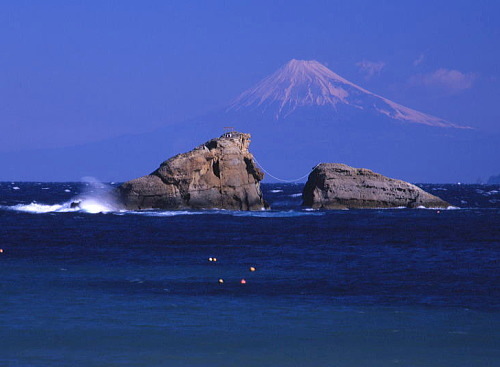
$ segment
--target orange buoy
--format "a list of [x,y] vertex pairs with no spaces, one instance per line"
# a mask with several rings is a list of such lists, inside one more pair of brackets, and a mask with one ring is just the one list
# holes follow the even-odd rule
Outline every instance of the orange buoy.
[[3,249],[0,249],[0,253],[3,253]]
[[217,258],[213,257],[215,258],[212,258],[212,261],[215,262],[217,261]]
[[246,280],[244,279],[243,279],[239,282],[242,284],[246,284]]
[[248,269],[252,272],[256,271],[256,268],[255,267],[251,267]]

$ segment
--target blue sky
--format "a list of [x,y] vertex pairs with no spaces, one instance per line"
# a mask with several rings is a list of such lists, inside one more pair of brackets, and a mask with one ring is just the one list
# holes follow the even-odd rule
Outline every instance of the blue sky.
[[492,132],[500,132],[500,113],[497,105],[500,97],[500,2],[492,1],[159,1],[0,1],[0,88],[0,152],[81,144],[130,133],[140,133],[202,114],[221,106],[292,58],[318,60],[342,76],[370,90],[407,106],[456,122]]

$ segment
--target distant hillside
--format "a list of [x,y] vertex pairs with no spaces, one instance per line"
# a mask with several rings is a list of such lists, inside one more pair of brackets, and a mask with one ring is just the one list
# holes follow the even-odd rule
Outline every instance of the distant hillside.
[[493,176],[492,176],[488,179],[487,184],[500,184],[500,173],[499,175]]

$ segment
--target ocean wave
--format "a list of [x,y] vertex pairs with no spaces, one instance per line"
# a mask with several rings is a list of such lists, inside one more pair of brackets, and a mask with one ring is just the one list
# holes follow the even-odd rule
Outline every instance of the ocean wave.
[[[317,216],[324,215],[328,211],[319,211],[311,208],[288,210],[237,211],[233,210],[212,209],[210,210],[124,210],[111,201],[92,198],[78,198],[59,204],[46,204],[35,202],[28,204],[19,204],[11,206],[0,206],[1,209],[22,212],[38,214],[51,213],[63,213],[80,212],[92,214],[105,213],[110,213],[118,215],[136,215],[150,217],[166,217],[196,215],[229,215],[239,217],[281,218],[286,217],[308,216],[313,215]],[[446,208],[428,208],[420,206],[415,209],[428,210],[457,210],[462,208],[451,205]],[[408,209],[403,207],[383,208],[372,208],[376,210],[389,210]]]
[[296,217],[302,216],[320,216],[325,215],[325,212],[314,211],[302,210],[298,210],[296,211],[292,210],[290,211],[271,211],[249,212],[234,212],[233,215],[240,217],[249,217],[272,218]]
[[216,209],[214,210],[201,210],[197,211],[177,210],[173,210],[165,211],[161,210],[133,211],[121,211],[112,213],[116,215],[135,215],[151,217],[167,217],[189,215],[226,215],[238,217],[247,217],[270,218],[296,217],[299,216],[324,215],[325,212],[300,210],[278,211],[263,210],[261,211],[240,211]]
[[[85,192],[77,196],[66,202],[53,204],[41,203],[34,201],[28,204],[20,204],[9,206],[0,206],[4,210],[9,210],[36,214],[51,213],[79,212],[90,213],[106,213],[119,211],[120,207],[117,203],[115,195],[109,186],[101,183],[94,179],[88,178],[85,184],[88,187]],[[42,187],[41,190],[49,190],[51,187]],[[64,192],[72,192],[68,189],[65,189]]]
[[[91,199],[83,199],[81,200],[73,200],[60,204],[45,204],[34,202],[27,204],[19,204],[11,206],[1,206],[5,210],[10,210],[14,211],[38,214],[51,213],[80,212],[91,213],[91,214],[112,212],[118,209],[107,203]],[[74,206],[74,203],[78,203],[78,206]]]
[[295,193],[297,194],[292,194],[288,196],[290,197],[301,197],[302,195],[302,193]]
[[211,214],[217,214],[222,211],[197,211],[175,210],[153,210],[155,211],[149,210],[142,211],[134,210],[121,210],[112,214],[119,215],[136,215],[150,217],[168,217],[184,215],[190,215]]
[[134,215],[148,217],[169,217],[180,216],[203,215],[227,215],[237,217],[276,218],[296,217],[305,216],[322,216],[326,213],[314,210],[306,210],[270,211],[269,210],[257,211],[210,210],[200,210],[196,211],[184,210],[125,210],[114,207],[108,203],[88,199],[86,200],[80,200],[78,207],[72,206],[76,201],[72,200],[61,204],[45,204],[34,202],[27,204],[21,204],[10,206],[1,206],[0,209],[28,213],[38,214],[59,213],[86,213],[90,214],[109,213],[115,215]]
[[29,204],[20,204],[12,206],[2,206],[3,209],[23,212],[34,213],[44,213],[55,212],[63,210],[64,205],[58,204],[49,205],[45,204],[41,204],[33,202]]
[[434,210],[458,210],[462,208],[454,206],[449,206],[445,208],[433,207],[418,206],[416,209]]
[[280,189],[273,189],[275,190],[270,190],[271,193],[280,193],[284,191]]

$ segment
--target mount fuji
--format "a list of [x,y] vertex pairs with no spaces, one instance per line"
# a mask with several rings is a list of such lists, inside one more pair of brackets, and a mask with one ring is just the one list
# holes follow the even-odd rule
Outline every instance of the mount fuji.
[[284,119],[303,107],[331,107],[333,119],[338,111],[338,107],[347,106],[352,108],[386,116],[392,119],[406,122],[438,127],[444,127],[465,128],[466,127],[453,124],[444,120],[406,107],[370,92],[343,78],[315,60],[307,61],[293,59],[271,75],[244,92],[233,101],[226,111],[260,110],[272,113],[275,119]]
[[456,182],[468,179],[475,182],[482,174],[482,164],[486,162],[496,165],[491,158],[498,150],[498,145],[490,137],[466,125],[462,125],[409,108],[367,90],[347,80],[316,61],[291,60],[275,72],[235,98],[224,109],[191,122],[197,133],[212,131],[225,125],[232,125],[238,130],[251,133],[253,137],[252,150],[264,169],[276,177],[292,180],[303,175],[319,162],[341,162],[358,167],[365,167],[410,181]]
[[77,180],[85,176],[93,176],[105,181],[119,181],[141,176],[155,169],[159,163],[223,133],[225,126],[232,126],[238,131],[252,134],[251,152],[267,174],[265,180],[272,183],[273,177],[285,180],[303,178],[317,164],[323,162],[340,162],[351,166],[369,168],[384,175],[414,182],[474,182],[481,177],[487,177],[499,171],[498,161],[500,141],[499,137],[406,107],[369,91],[345,79],[316,61],[291,60],[274,73],[239,95],[223,108],[202,116],[163,127],[152,133],[125,136],[96,143],[65,148],[18,152],[0,155],[0,180],[54,180],[54,173],[58,180]]

